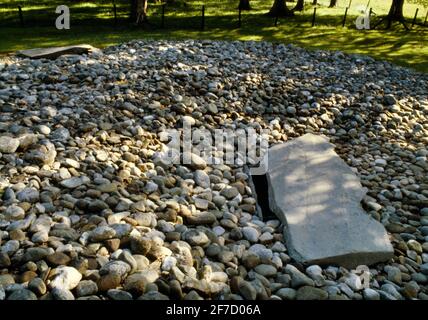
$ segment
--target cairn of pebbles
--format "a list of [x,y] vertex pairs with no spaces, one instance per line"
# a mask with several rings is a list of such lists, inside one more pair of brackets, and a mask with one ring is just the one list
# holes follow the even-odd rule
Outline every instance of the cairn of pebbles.
[[[375,300],[428,299],[428,99],[428,76],[367,57],[327,51],[309,51],[293,46],[263,42],[169,41],[136,41],[108,48],[101,53],[78,56],[64,56],[54,60],[13,59],[0,65],[0,299],[111,299],[115,300],[148,299],[267,299],[282,300],[305,299],[362,299]],[[336,152],[357,172],[368,192],[362,204],[368,213],[385,225],[395,249],[394,258],[389,262],[370,267],[367,284],[356,271],[334,266],[301,266],[289,258],[283,239],[283,228],[278,220],[262,221],[256,214],[256,202],[243,166],[222,164],[210,165],[197,156],[190,165],[165,164],[157,156],[162,147],[162,131],[182,127],[183,121],[191,121],[194,127],[208,130],[249,128],[270,130],[269,144],[281,143],[309,132],[326,134],[336,146]]]

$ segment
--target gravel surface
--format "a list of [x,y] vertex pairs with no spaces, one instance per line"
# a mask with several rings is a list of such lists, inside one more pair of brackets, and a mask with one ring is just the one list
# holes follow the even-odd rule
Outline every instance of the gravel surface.
[[[108,299],[119,300],[142,299],[360,299],[375,300],[428,299],[428,134],[428,76],[367,57],[322,51],[309,51],[290,45],[278,45],[264,42],[166,41],[137,41],[105,49],[102,53],[79,56],[65,56],[53,61],[13,58],[0,64],[0,299]],[[210,164],[197,157],[188,165],[162,163],[158,157],[164,141],[161,133],[167,129],[182,128],[183,121],[189,121],[196,127],[209,130],[246,128],[269,129],[270,145],[293,139],[308,132],[325,134],[334,143],[336,152],[354,169],[368,192],[362,203],[367,212],[385,225],[395,250],[394,258],[387,263],[372,266],[360,278],[360,272],[332,266],[302,266],[290,259],[283,238],[283,227],[278,220],[262,221],[256,214],[256,201],[249,185],[249,178],[243,165]]]

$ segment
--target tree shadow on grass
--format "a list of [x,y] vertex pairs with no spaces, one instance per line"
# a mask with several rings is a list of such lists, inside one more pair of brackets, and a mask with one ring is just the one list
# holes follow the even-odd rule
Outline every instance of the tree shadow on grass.
[[303,14],[288,18],[279,19],[278,27],[274,25],[274,19],[262,14],[243,14],[240,29],[238,25],[238,16],[230,15],[225,16],[207,15],[204,20],[204,31],[202,31],[202,18],[198,10],[194,11],[194,16],[175,16],[171,14],[166,14],[163,29],[160,11],[153,10],[149,20],[149,24],[142,27],[135,27],[125,18],[119,18],[116,26],[112,18],[100,19],[84,19],[72,22],[72,30],[56,30],[53,23],[44,27],[4,28],[0,29],[2,40],[0,44],[0,52],[11,51],[33,47],[42,47],[81,43],[88,43],[99,46],[104,46],[139,38],[170,39],[185,39],[189,38],[202,39],[237,40],[261,40],[296,44],[311,49],[341,50],[350,53],[367,54],[377,59],[390,61],[428,73],[428,46],[426,38],[427,28],[417,28],[409,32],[405,32],[398,30],[357,30],[351,27],[342,28],[340,20],[329,15],[319,16],[315,27],[311,27],[310,14]]

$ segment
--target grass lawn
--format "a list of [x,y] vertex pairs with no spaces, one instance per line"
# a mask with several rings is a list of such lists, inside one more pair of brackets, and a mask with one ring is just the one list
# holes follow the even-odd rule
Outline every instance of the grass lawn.
[[[242,27],[238,28],[237,0],[224,0],[186,1],[187,6],[177,5],[166,9],[165,28],[161,28],[161,5],[149,3],[149,19],[151,24],[143,27],[132,26],[126,19],[129,1],[123,0],[116,0],[118,19],[118,23],[115,27],[112,11],[112,1],[58,0],[4,0],[0,6],[0,52],[7,53],[26,48],[88,43],[99,47],[103,47],[135,39],[189,39],[248,40],[264,40],[278,42],[291,43],[308,48],[319,49],[340,50],[351,53],[367,54],[377,59],[386,60],[424,72],[428,72],[428,28],[417,25],[410,31],[405,31],[402,26],[396,25],[390,30],[357,30],[353,24],[361,9],[366,9],[368,0],[353,0],[349,10],[346,27],[341,27],[344,11],[350,0],[338,0],[338,8],[328,8],[329,0],[318,0],[316,26],[311,28],[311,20],[313,12],[312,0],[306,1],[306,11],[296,13],[295,17],[279,19],[277,27],[274,23],[274,19],[265,15],[274,0],[250,0],[253,10],[242,13]],[[69,5],[71,12],[71,30],[56,30],[54,23],[56,18],[55,7],[61,4]],[[428,9],[408,2],[405,6],[405,14],[409,27],[417,7],[419,11],[417,22],[423,24]],[[389,10],[390,0],[375,0],[369,5],[375,14],[372,20],[372,25]],[[22,5],[25,25],[20,27],[17,11],[17,5]],[[201,5],[205,3],[205,30],[201,31]],[[295,3],[287,3],[291,8]]]

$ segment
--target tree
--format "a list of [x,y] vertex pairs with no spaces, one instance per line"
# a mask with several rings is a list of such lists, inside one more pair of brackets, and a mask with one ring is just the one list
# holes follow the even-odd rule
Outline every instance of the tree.
[[293,11],[303,11],[304,9],[304,0],[297,0],[297,4],[296,5],[292,10]]
[[286,5],[285,0],[274,0],[274,2],[268,14],[268,15],[276,17],[283,16],[292,16],[294,15],[293,11],[289,9]]
[[[404,21],[403,7],[404,7],[405,0],[392,0],[391,6],[389,12],[387,16],[388,19],[394,21],[400,21],[400,22]],[[411,0],[407,1],[409,2],[421,5],[425,7],[428,7],[428,0]]]
[[135,22],[137,17],[137,0],[130,0],[130,13],[129,18],[131,22]]
[[130,17],[131,21],[137,23],[135,24],[140,24],[144,22],[147,22],[148,18],[147,17],[147,12],[148,0],[131,0]]
[[[409,29],[406,24],[403,12],[403,8],[405,3],[405,0],[392,0],[391,6],[389,11],[387,15],[378,22],[375,24],[374,29],[375,28],[386,20],[387,22],[387,28],[390,28],[393,22],[400,22],[407,30]],[[428,4],[428,0],[408,0],[408,2],[419,4],[427,8]]]
[[337,5],[337,0],[330,0],[330,3],[329,8],[336,7]]
[[240,0],[238,8],[242,10],[251,10],[250,1],[251,0]]
[[388,19],[394,21],[402,21],[404,20],[403,9],[404,4],[404,0],[393,0],[388,15]]

